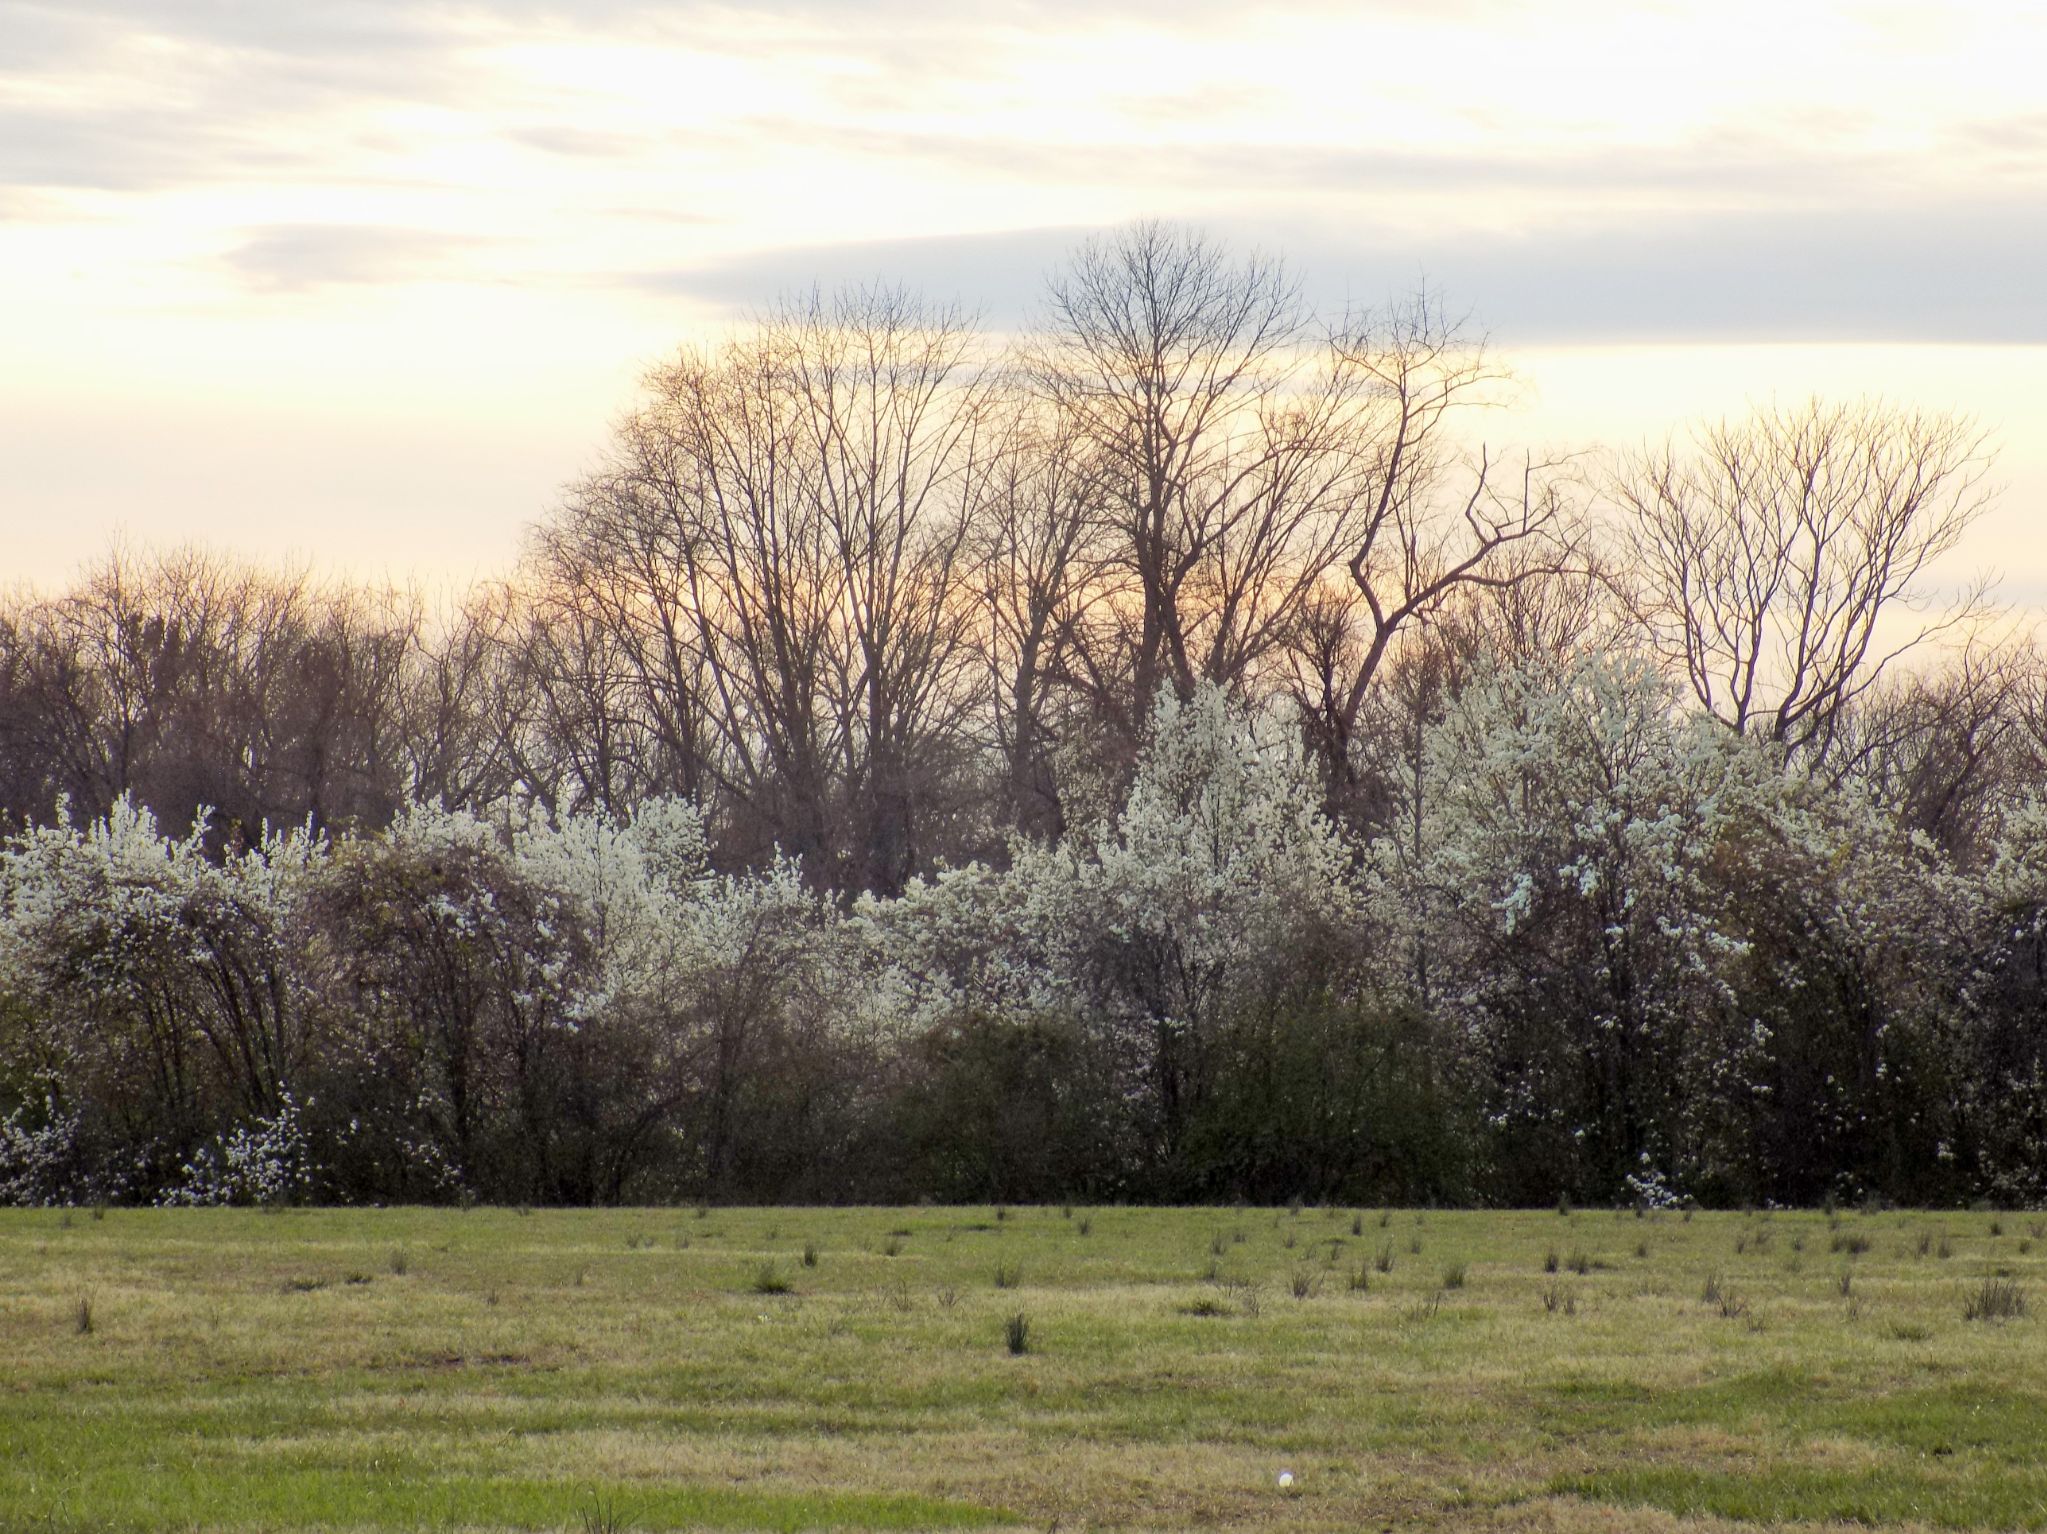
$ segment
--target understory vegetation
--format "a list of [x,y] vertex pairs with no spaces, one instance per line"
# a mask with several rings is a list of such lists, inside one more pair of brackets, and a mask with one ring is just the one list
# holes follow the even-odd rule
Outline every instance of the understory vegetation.
[[2015,807],[1985,867],[1967,872],[1904,833],[1860,792],[1824,792],[1761,744],[1677,712],[1652,669],[1601,659],[1474,684],[1427,733],[1419,760],[1427,790],[1408,834],[1346,837],[1285,729],[1208,689],[1162,702],[1121,809],[1094,829],[847,902],[810,889],[792,861],[730,875],[709,866],[704,818],[683,800],[649,800],[630,817],[409,808],[374,835],[273,832],[248,847],[211,848],[203,826],[169,837],[126,799],[103,821],[26,830],[0,851],[0,1060],[13,1104],[0,1118],[0,1196],[13,1203],[589,1202],[1324,1198],[1460,1203],[2037,1202],[2043,1194],[2047,812]]
[[2047,1359],[2032,1298],[2047,1267],[2047,1220],[2011,1213],[1447,1212],[1338,1207],[1173,1209],[985,1205],[942,1209],[0,1211],[1,1527],[45,1530],[512,1529],[1459,1529],[1581,1534],[1600,1529],[2047,1529]]

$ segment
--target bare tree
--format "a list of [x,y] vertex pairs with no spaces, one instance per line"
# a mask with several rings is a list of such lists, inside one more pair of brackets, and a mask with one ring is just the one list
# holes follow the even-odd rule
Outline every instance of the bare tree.
[[1983,608],[1980,586],[1927,616],[1931,566],[1952,549],[1988,502],[1983,480],[1991,461],[1984,435],[1971,421],[1951,415],[1896,410],[1875,402],[1831,406],[1816,400],[1800,406],[1760,408],[1747,421],[1698,427],[1687,449],[1669,445],[1624,459],[1611,479],[1640,593],[1640,615],[1654,643],[1684,674],[1700,704],[1736,730],[1755,731],[1820,760],[1826,755],[1843,710],[1876,682],[1888,664],[1935,634],[1968,621]]
[[1425,289],[1408,301],[1346,323],[1333,342],[1342,367],[1355,381],[1366,406],[1348,424],[1357,461],[1357,506],[1346,519],[1340,571],[1331,570],[1306,607],[1293,647],[1292,690],[1333,786],[1348,784],[1355,771],[1353,751],[1367,699],[1401,639],[1467,594],[1487,591],[1503,597],[1527,585],[1590,569],[1570,494],[1571,460],[1523,455],[1518,466],[1504,465],[1484,448],[1467,449],[1456,431],[1463,416],[1490,405],[1508,376]]
[[1360,485],[1352,426],[1365,402],[1358,376],[1341,354],[1314,339],[1296,285],[1280,263],[1255,255],[1240,261],[1199,233],[1148,223],[1085,245],[1050,286],[1050,323],[1026,350],[1031,381],[1099,468],[1094,514],[1105,537],[1107,599],[1062,666],[1062,680],[1085,691],[1112,727],[1131,739],[1161,686],[1189,693],[1199,679],[1236,687],[1285,645],[1300,611],[1349,542]]
[[1839,713],[1828,763],[1829,777],[1858,779],[1908,829],[1923,834],[1964,866],[1974,861],[1999,807],[2024,795],[2038,778],[2038,760],[2029,749],[2028,714],[2047,691],[2047,667],[2031,643],[1972,639],[1935,669],[1900,667],[1871,686]]
[[1103,682],[1087,668],[1104,647],[1096,641],[1103,614],[1122,590],[1099,511],[1103,474],[1098,454],[1054,416],[1014,401],[1010,440],[975,509],[971,547],[973,591],[983,607],[975,629],[987,676],[988,725],[1003,776],[1000,823],[1039,838],[1056,838],[1066,826],[1055,758],[1062,744],[1087,728],[1086,714],[1062,679],[1085,673],[1092,694]]
[[22,764],[12,810],[25,818],[46,816],[60,792],[79,816],[97,817],[126,792],[171,824],[185,824],[203,806],[226,828],[311,820],[322,825],[380,825],[392,814],[403,792],[393,737],[403,663],[415,617],[405,596],[316,581],[301,571],[264,571],[191,548],[143,557],[117,547],[62,595],[18,607],[8,618],[1,680],[9,699],[0,727],[0,752]]
[[97,688],[92,663],[75,633],[57,622],[51,605],[24,592],[0,611],[0,819],[17,824],[48,817],[61,797],[88,811],[99,806],[103,792],[101,747],[97,727]]
[[557,616],[593,623],[633,681],[635,716],[711,800],[745,859],[780,845],[821,885],[894,890],[929,857],[923,839],[948,814],[952,780],[970,758],[977,669],[969,639],[978,613],[964,573],[971,511],[994,456],[984,438],[984,391],[971,356],[974,335],[959,313],[927,309],[898,291],[874,289],[786,305],[713,352],[689,351],[649,376],[650,401],[620,428],[612,464],[577,487],[536,541],[536,569]]
[[435,616],[416,608],[403,676],[394,750],[401,764],[407,801],[482,811],[501,802],[517,787],[552,804],[519,776],[517,747],[522,738],[525,673],[506,635],[520,609],[518,593],[503,585],[486,585]]

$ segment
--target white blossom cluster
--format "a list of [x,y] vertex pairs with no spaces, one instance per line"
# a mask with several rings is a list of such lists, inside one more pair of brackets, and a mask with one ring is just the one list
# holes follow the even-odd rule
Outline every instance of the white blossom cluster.
[[791,859],[739,874],[715,871],[705,819],[686,801],[656,798],[626,815],[410,807],[371,837],[270,830],[247,845],[198,824],[169,836],[125,797],[103,821],[31,827],[0,847],[0,1202],[44,1203],[130,1186],[165,1203],[280,1202],[387,1184],[433,1198],[488,1190],[491,1159],[558,1197],[614,1196],[634,1167],[665,1154],[697,1186],[739,1174],[763,1112],[811,1126],[804,1154],[823,1166],[931,1063],[917,1051],[947,1029],[1036,1024],[1072,1032],[1111,1075],[1115,1102],[1161,1155],[1224,1073],[1307,1017],[1418,1018],[1419,1030],[1386,1032],[1364,1069],[1418,1082],[1414,1103],[1464,1102],[1466,1133],[1615,1196],[1658,1208],[1753,1175],[1757,1120],[1794,1102],[1803,1132],[1847,1146],[1956,1141],[1959,1130],[1898,1097],[1901,1072],[1950,1072],[1978,1164],[2014,1197],[2047,1194],[2047,1117],[2010,1104],[2044,1101],[2041,1058],[1982,1025],[2047,938],[2047,801],[2007,813],[1988,867],[1965,872],[1896,825],[1850,775],[1821,785],[1767,744],[1679,706],[1667,679],[1641,658],[1595,655],[1478,675],[1431,720],[1387,810],[1368,832],[1335,824],[1293,724],[1207,688],[1158,701],[1142,756],[1111,812],[1052,844],[1018,840],[1002,863],[942,868],[896,897],[838,901],[808,886]]

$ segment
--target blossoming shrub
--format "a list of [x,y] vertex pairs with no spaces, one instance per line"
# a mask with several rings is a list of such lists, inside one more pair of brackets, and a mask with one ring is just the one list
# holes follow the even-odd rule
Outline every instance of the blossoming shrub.
[[38,1086],[49,1098],[48,1122],[72,1122],[83,1187],[148,1189],[174,1178],[202,1144],[240,1123],[279,1111],[318,1053],[297,953],[300,901],[326,855],[323,842],[299,833],[271,833],[257,845],[210,853],[201,823],[182,836],[161,835],[150,814],[123,798],[103,821],[32,828],[8,842],[0,863],[0,1008],[12,1024],[0,1041],[0,1078]]
[[1975,864],[1907,828],[1852,769],[1825,776],[1678,704],[1665,678],[1636,656],[1587,655],[1508,666],[1473,659],[1391,752],[1384,805],[1339,828],[1291,719],[1205,687],[1160,697],[1127,787],[1062,837],[909,881],[900,897],[840,899],[788,859],[721,869],[695,806],[654,797],[627,815],[507,804],[488,816],[417,804],[376,834],[239,836],[208,819],[170,833],[124,798],[96,822],[58,815],[0,842],[0,1201],[209,1203],[343,1200],[1096,1199],[1594,1202],[2047,1199],[2047,808],[2004,804]]

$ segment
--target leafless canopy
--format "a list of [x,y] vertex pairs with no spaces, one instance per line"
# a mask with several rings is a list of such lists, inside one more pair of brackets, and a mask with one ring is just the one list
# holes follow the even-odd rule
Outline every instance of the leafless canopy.
[[780,845],[826,885],[897,889],[917,859],[916,776],[937,773],[964,750],[975,673],[966,639],[973,603],[963,573],[971,507],[990,465],[983,392],[970,357],[974,337],[960,314],[927,308],[897,290],[872,289],[787,304],[715,351],[688,351],[648,376],[649,402],[620,428],[611,464],[579,485],[539,537],[537,566],[548,604],[593,626],[578,654],[601,654],[624,715],[656,741],[673,774],[665,786],[720,802],[755,855]]
[[1733,727],[1824,755],[1843,709],[1871,686],[1890,662],[1935,634],[1967,621],[1983,608],[1980,588],[1925,614],[1932,563],[1951,550],[1985,506],[1988,456],[1984,434],[1970,421],[1949,415],[1895,410],[1873,402],[1829,406],[1816,402],[1757,410],[1747,421],[1702,427],[1689,444],[1636,454],[1621,464],[1612,481],[1640,590],[1640,614],[1657,644],[1681,668],[1700,704]]
[[1353,317],[1331,338],[1334,366],[1359,394],[1360,406],[1349,426],[1356,503],[1346,520],[1339,573],[1332,571],[1305,609],[1294,647],[1293,691],[1333,777],[1348,777],[1362,711],[1398,641],[1461,597],[1504,593],[1585,568],[1568,456],[1501,461],[1458,429],[1472,414],[1493,404],[1508,375],[1433,296],[1424,291],[1385,310]]
[[1198,234],[1143,223],[1112,239],[1090,242],[1052,284],[1049,322],[1026,360],[1035,388],[1096,463],[1094,529],[1111,587],[1060,655],[1060,679],[1085,691],[1125,731],[1161,685],[1260,686],[1285,671],[1313,736],[1340,777],[1365,698],[1398,635],[1461,589],[1509,586],[1570,564],[1569,511],[1557,462],[1526,460],[1508,474],[1482,449],[1470,455],[1454,428],[1504,376],[1429,295],[1321,331],[1282,264],[1256,255],[1240,260]]

